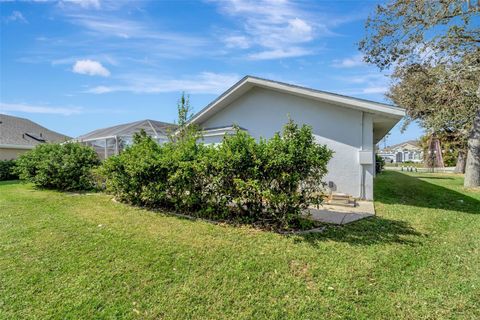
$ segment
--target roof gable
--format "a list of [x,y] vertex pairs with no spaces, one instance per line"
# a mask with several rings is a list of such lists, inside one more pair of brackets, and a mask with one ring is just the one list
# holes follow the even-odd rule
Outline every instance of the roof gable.
[[386,104],[376,102],[318,90],[299,86],[276,81],[269,80],[251,76],[246,76],[227,90],[203,109],[194,115],[189,123],[201,123],[215,113],[228,105],[239,97],[247,92],[254,87],[265,88],[314,100],[327,102],[339,106],[369,112],[380,116],[397,119],[401,119],[405,114],[405,110],[397,107]]
[[388,152],[400,149],[411,150],[416,150],[420,151],[423,150],[421,146],[420,145],[419,141],[414,140],[411,140],[407,141],[390,146],[387,147],[380,151],[383,151]]

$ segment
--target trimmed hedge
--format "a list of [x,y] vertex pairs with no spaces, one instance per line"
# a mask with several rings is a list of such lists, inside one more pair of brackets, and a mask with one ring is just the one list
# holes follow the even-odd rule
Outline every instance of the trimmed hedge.
[[135,205],[166,208],[196,216],[220,220],[231,220],[287,228],[299,223],[301,212],[311,204],[319,204],[322,200],[323,178],[327,171],[327,164],[333,153],[327,147],[316,143],[309,126],[304,126],[300,128],[290,120],[281,134],[277,134],[271,139],[257,141],[245,132],[237,129],[236,134],[225,137],[222,144],[214,146],[197,143],[198,136],[194,134],[184,137],[179,141],[159,145],[144,133],[135,136],[133,145],[119,155],[107,159],[97,172],[104,180],[106,190],[114,195],[118,200]]
[[38,187],[57,189],[62,191],[87,190],[94,188],[91,172],[92,169],[99,165],[99,159],[93,148],[82,145],[79,143],[65,143],[63,144],[43,144],[39,145],[32,150],[21,155],[17,161],[17,171],[21,179],[34,183]]
[[0,181],[11,180],[15,180],[19,178],[18,175],[15,170],[16,164],[15,165],[15,160],[0,160]]

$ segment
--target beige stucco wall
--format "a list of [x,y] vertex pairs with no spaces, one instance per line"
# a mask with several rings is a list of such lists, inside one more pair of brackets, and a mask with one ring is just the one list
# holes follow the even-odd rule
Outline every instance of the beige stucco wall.
[[0,160],[8,160],[15,159],[20,155],[29,150],[27,149],[22,149],[4,148],[0,148]]

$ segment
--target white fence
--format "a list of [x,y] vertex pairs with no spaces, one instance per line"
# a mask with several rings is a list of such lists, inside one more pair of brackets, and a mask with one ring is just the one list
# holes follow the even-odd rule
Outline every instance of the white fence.
[[[384,170],[398,171],[415,172],[432,173],[432,168],[417,167],[404,165],[404,166],[393,167],[391,166],[386,166],[385,165]],[[445,167],[443,168],[435,168],[434,167],[433,172],[438,173],[454,173],[454,171],[455,167]]]

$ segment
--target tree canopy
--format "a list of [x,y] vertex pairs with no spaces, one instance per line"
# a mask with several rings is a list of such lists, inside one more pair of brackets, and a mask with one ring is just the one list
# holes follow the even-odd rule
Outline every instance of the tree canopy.
[[449,0],[392,0],[386,4],[377,6],[376,11],[366,22],[366,36],[359,42],[359,48],[364,54],[365,61],[376,65],[382,70],[393,70],[392,77],[393,81],[388,97],[407,111],[407,124],[413,120],[419,120],[423,126],[433,131],[454,132],[467,143],[468,149],[465,182],[465,186],[471,187],[480,186],[480,21],[479,17],[480,5],[477,1]]
[[431,66],[423,64],[413,64],[403,67],[397,67],[392,75],[394,81],[387,95],[394,103],[406,109],[407,115],[404,127],[414,120],[418,120],[424,128],[437,133],[444,132],[449,134],[462,135],[465,142],[472,127],[472,121],[480,101],[475,91],[480,81],[480,73],[458,76],[454,70],[456,66],[443,65]]
[[377,6],[375,14],[368,18],[366,24],[366,36],[359,44],[359,48],[365,55],[365,61],[376,65],[383,70],[392,66],[422,62],[445,63],[452,61],[457,61],[461,57],[479,53],[480,37],[479,18],[480,6],[463,0],[441,0],[437,1],[425,0],[395,0],[383,5]]

